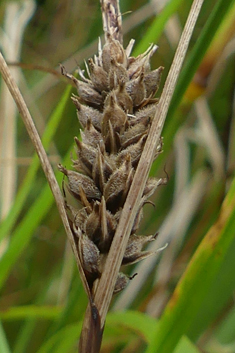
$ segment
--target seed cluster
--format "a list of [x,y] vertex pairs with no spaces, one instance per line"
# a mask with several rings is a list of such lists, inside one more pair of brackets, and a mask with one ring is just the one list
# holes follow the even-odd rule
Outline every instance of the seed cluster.
[[[77,86],[78,96],[73,95],[72,100],[76,107],[79,122],[83,129],[81,133],[81,141],[75,137],[77,159],[73,161],[73,170],[68,170],[61,165],[58,166],[59,170],[66,175],[68,180],[67,187],[80,206],[76,209],[66,203],[67,212],[73,233],[77,240],[78,252],[90,289],[94,289],[94,283],[100,276],[115,233],[126,198],[129,190],[157,107],[158,101],[154,96],[158,89],[163,67],[150,71],[150,58],[158,47],[152,44],[146,52],[136,57],[129,56],[134,43],[132,39],[125,50],[119,41],[115,39],[113,35],[107,32],[105,45],[101,48],[100,42],[98,56],[88,60],[87,68],[88,79],[79,68],[80,80],[67,73],[63,66],[61,72]],[[142,247],[147,243],[153,241],[156,236],[144,236],[136,235],[143,212],[143,206],[158,186],[166,182],[165,178],[158,179],[149,178],[146,184],[124,256],[121,265],[126,265],[135,263],[150,255],[150,252],[142,251]],[[115,286],[114,293],[120,292],[126,285],[130,278],[120,272]],[[156,155],[161,152],[161,143],[156,151]]]

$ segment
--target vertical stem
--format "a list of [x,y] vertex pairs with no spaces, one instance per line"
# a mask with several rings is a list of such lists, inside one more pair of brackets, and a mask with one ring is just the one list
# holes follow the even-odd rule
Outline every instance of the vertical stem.
[[113,34],[112,35],[112,37],[117,40],[122,44],[123,40],[122,29],[122,17],[120,12],[119,1],[120,0],[100,0],[102,13],[103,27],[104,32],[106,37],[107,33]]
[[171,67],[168,75],[150,131],[140,160],[128,195],[121,215],[120,219],[107,259],[95,296],[94,301],[100,314],[101,322],[101,329],[104,325],[106,316],[110,304],[115,283],[127,243],[134,219],[139,205],[152,163],[156,148],[160,138],[170,103],[180,71],[196,21],[204,0],[194,0],[185,26]]
[[81,353],[99,353],[102,341],[102,339],[104,327],[102,329],[100,326],[100,316],[95,306],[89,305],[88,305],[86,310],[85,317],[83,323],[82,331],[79,342],[78,352]]

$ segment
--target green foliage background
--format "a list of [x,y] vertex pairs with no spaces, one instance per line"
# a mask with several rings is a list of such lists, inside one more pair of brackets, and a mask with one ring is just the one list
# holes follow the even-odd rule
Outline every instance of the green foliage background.
[[[235,183],[234,179],[235,157],[235,126],[234,95],[235,67],[234,62],[235,0],[205,0],[173,98],[163,133],[164,141],[164,151],[154,163],[151,174],[160,177],[169,174],[168,185],[158,190],[153,200],[156,206],[146,205],[140,234],[151,234],[159,230],[159,237],[156,242],[159,246],[170,243],[163,253],[154,256],[128,271],[139,273],[125,291],[114,298],[107,320],[102,348],[102,352],[221,353],[235,353],[235,313],[234,300],[235,278],[234,274],[235,262]],[[17,118],[16,143],[16,157],[14,161],[17,172],[17,184],[15,197],[9,212],[0,225],[0,288],[0,353],[72,353],[77,351],[77,343],[87,300],[79,278],[78,272],[50,191],[21,120]],[[83,60],[96,53],[98,36],[103,35],[99,0],[63,0],[38,0],[19,44],[23,47],[18,61],[27,65],[21,69],[19,84],[42,137],[60,184],[63,178],[57,171],[56,164],[70,165],[70,154],[74,153],[73,144],[73,135],[79,135],[79,127],[74,106],[69,99],[72,89],[63,78],[43,71],[36,66],[59,71],[58,64],[64,63],[68,71],[72,72],[78,64],[83,67]],[[160,93],[173,58],[178,40],[189,11],[192,0],[170,0],[155,14],[154,1],[134,0],[119,0],[123,16],[124,42],[126,46],[131,38],[135,38],[134,55],[141,53],[153,42],[158,44],[159,48],[152,60],[153,69],[161,65],[165,67]],[[4,34],[10,38],[14,30],[13,22],[6,24],[7,12],[12,1],[6,0],[0,3],[0,45],[4,55]],[[0,116],[0,132],[3,139],[4,116]],[[22,10],[24,1],[18,0],[18,15]],[[4,173],[4,158],[1,162],[1,177]],[[4,100],[2,81],[0,100]],[[1,206],[5,201],[0,194]]]

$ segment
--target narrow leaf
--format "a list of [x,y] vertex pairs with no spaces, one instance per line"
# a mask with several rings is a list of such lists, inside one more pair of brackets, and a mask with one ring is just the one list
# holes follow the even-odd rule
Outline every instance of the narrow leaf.
[[216,277],[220,269],[220,267],[234,239],[235,219],[235,178],[222,206],[220,214],[216,222],[210,229],[201,243],[188,266],[183,276],[177,286],[167,306],[161,319],[154,339],[146,351],[147,353],[159,351],[162,353],[170,353],[176,346],[182,336],[186,333],[197,314],[213,281]]

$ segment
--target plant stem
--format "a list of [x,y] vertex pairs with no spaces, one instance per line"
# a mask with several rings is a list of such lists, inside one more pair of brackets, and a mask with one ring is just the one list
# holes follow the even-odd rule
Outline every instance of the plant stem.
[[[130,189],[124,206],[122,212],[120,220],[109,252],[102,275],[99,282],[94,298],[94,302],[100,316],[100,334],[102,334],[106,317],[113,293],[116,280],[127,244],[128,240],[138,209],[143,192],[149,173],[157,146],[159,142],[169,106],[176,84],[188,47],[191,36],[203,2],[203,0],[194,0],[185,26],[169,72],[150,131]],[[87,332],[87,325],[90,313],[87,309],[85,320],[86,325],[84,325],[81,336],[82,342],[85,342],[84,335],[92,336],[92,332]],[[80,353],[87,353],[86,347],[80,345]],[[99,352],[94,346],[90,351],[93,353]],[[95,337],[99,336],[96,331]]]
[[72,247],[79,270],[84,287],[91,302],[89,289],[77,251],[77,249],[74,238],[69,225],[65,209],[64,202],[59,186],[56,179],[52,168],[47,155],[43,146],[39,135],[27,106],[15,81],[12,76],[10,71],[0,51],[0,71],[7,86],[17,106],[30,138],[32,142],[40,160],[41,164],[49,185],[51,189],[57,205],[66,233]]

